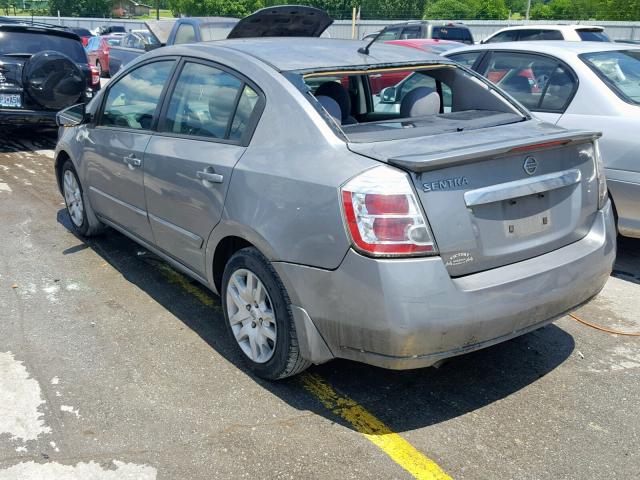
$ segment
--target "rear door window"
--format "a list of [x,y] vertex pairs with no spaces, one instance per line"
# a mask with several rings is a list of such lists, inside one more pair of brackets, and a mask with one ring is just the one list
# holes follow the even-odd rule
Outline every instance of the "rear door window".
[[526,107],[532,110],[560,112],[564,111],[575,90],[577,83],[574,76],[564,64],[552,58],[534,54],[507,52],[493,52],[485,70],[481,73],[491,81],[510,94]]
[[143,65],[121,77],[117,82],[109,87],[106,97],[99,125],[111,127],[117,127],[138,130],[148,130],[152,128],[153,119],[157,108],[161,101],[162,92],[171,72],[175,62],[171,60],[164,60]]
[[253,88],[234,75],[210,65],[188,62],[184,66],[175,85],[161,130],[169,133],[225,140],[240,140],[250,123],[254,109],[260,98]]
[[494,43],[516,41],[518,32],[515,30],[504,31],[499,33],[488,39],[485,43]]
[[563,33],[558,30],[542,30],[538,39],[539,40],[564,40]]
[[517,30],[518,36],[518,40],[521,41],[527,41],[538,40],[539,35],[541,34],[542,30],[538,29],[522,29],[518,31]]

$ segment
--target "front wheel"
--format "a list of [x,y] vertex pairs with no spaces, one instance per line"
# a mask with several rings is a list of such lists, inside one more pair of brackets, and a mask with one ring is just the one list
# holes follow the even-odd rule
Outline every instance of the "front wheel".
[[62,190],[65,201],[67,211],[69,215],[74,232],[80,236],[87,237],[100,233],[105,229],[104,225],[97,220],[94,215],[88,215],[87,205],[85,201],[84,194],[81,184],[71,160],[67,160],[63,166],[61,176]]
[[311,363],[301,357],[288,295],[274,268],[258,250],[252,247],[242,249],[235,253],[227,263],[223,276],[221,295],[226,327],[250,369],[258,376],[271,380],[280,379],[300,373],[308,367]]

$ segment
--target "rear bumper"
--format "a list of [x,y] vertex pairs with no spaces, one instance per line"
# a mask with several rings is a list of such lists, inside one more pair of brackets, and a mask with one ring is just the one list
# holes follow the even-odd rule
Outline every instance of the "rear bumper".
[[[371,259],[350,250],[338,270],[329,271],[285,263],[274,263],[289,292],[293,303],[307,313],[332,355],[392,369],[403,369],[429,366],[440,360],[504,341],[545,325],[587,301],[601,290],[610,274],[615,258],[616,237],[611,204],[597,214],[588,234],[579,241],[549,253],[518,263],[458,278],[451,278],[439,257],[404,259]],[[323,361],[327,358],[309,358],[313,361]]]

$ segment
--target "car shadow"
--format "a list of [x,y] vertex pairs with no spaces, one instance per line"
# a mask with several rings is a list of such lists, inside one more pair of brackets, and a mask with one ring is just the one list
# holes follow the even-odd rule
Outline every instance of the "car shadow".
[[57,129],[53,127],[20,126],[20,127],[3,126],[0,138],[0,153],[9,153],[24,152],[38,150],[50,150],[55,148],[57,139]]
[[617,256],[612,275],[618,278],[635,283],[640,284],[640,239],[629,238],[618,236],[618,243]]
[[[344,360],[337,360],[308,369],[310,373],[319,375],[339,393],[358,402],[398,433],[442,422],[483,407],[508,396],[535,382],[563,363],[571,354],[575,346],[572,336],[553,324],[516,339],[476,352],[451,359],[440,367],[405,371],[391,371]],[[296,377],[277,382],[269,382],[255,377],[244,367],[240,354],[227,336],[218,297],[197,282],[177,273],[158,257],[118,232],[110,230],[103,235],[89,239],[79,239],[78,246],[67,248],[63,253],[71,255],[87,245],[121,274],[179,319],[227,360],[235,364],[256,382],[299,411],[310,411],[352,429],[352,425],[322,406],[318,400],[304,389],[302,380]],[[65,209],[58,211],[58,222],[72,232],[69,218]]]

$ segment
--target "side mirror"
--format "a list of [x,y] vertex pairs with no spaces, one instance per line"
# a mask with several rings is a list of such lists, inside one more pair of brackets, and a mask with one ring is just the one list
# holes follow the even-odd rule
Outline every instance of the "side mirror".
[[59,127],[71,127],[80,125],[89,122],[89,117],[86,112],[86,105],[84,104],[77,104],[62,110],[56,114],[56,122]]
[[391,104],[396,103],[397,99],[397,95],[398,91],[396,86],[391,86],[385,88],[381,90],[380,95],[380,103],[385,104]]

